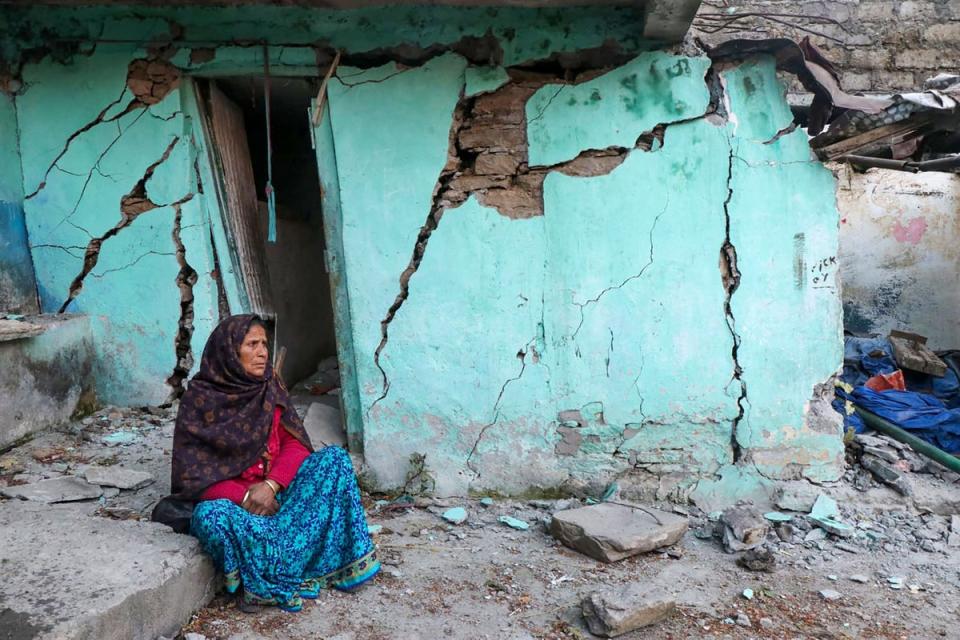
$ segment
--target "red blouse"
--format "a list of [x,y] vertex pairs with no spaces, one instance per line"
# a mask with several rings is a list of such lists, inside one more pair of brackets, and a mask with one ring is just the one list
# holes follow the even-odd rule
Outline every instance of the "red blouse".
[[259,460],[237,477],[221,481],[206,489],[200,499],[204,500],[227,499],[239,505],[250,487],[267,479],[274,480],[285,488],[292,482],[301,464],[310,454],[309,450],[286,429],[280,424],[281,408],[277,407],[274,413],[273,423],[267,446],[267,453]]

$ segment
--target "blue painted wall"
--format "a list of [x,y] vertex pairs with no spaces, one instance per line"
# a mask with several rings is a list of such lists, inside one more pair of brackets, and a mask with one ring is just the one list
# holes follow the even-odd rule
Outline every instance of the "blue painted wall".
[[0,92],[0,312],[23,314],[36,313],[38,309],[36,285],[28,242],[22,202],[23,198],[19,143],[14,102],[11,96]]

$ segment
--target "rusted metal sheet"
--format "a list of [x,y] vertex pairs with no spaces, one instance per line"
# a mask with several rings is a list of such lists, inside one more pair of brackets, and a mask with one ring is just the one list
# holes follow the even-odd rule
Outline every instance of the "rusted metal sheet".
[[211,124],[213,153],[215,157],[217,178],[220,182],[222,198],[221,207],[228,232],[252,312],[271,317],[274,313],[264,241],[257,219],[259,212],[253,169],[250,157],[242,111],[218,89],[213,81],[208,86],[207,116]]

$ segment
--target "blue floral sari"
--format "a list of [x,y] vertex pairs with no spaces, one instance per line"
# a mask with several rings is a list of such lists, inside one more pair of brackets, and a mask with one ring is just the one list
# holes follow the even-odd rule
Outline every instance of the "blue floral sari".
[[276,605],[285,610],[296,611],[301,608],[303,598],[316,598],[320,590],[329,587],[347,591],[372,578],[381,569],[368,530],[356,480],[349,456],[342,448],[330,446],[312,454],[304,461],[291,485],[277,496],[281,509],[273,516],[255,516],[229,500],[204,501],[197,505],[191,523],[191,532],[225,575],[227,591],[234,593],[242,586],[245,604]]

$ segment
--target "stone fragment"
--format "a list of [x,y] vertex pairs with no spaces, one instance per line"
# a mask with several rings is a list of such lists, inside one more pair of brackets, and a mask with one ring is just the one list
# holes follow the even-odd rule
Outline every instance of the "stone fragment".
[[816,488],[804,483],[792,483],[783,486],[780,491],[775,503],[779,508],[790,511],[804,512],[805,513],[811,510],[817,498],[820,493]]
[[748,550],[760,546],[764,541],[769,528],[768,523],[755,507],[745,505],[731,508],[725,511],[719,520],[722,528],[722,539],[725,549],[728,553]]
[[739,613],[735,620],[736,624],[743,627],[751,627],[752,625],[750,617],[743,613]]
[[44,480],[30,484],[12,486],[0,488],[0,494],[10,498],[50,503],[77,501],[98,498],[102,495],[103,491],[99,486],[93,485],[78,477],[69,476]]
[[524,531],[529,529],[529,525],[527,522],[508,516],[499,516],[498,521],[514,529]]
[[759,620],[759,625],[763,628],[769,630],[775,628],[776,624],[773,619],[765,617]]
[[811,516],[810,519],[822,529],[833,535],[846,538],[851,537],[855,534],[855,529],[851,526],[840,521],[830,518],[815,518]]
[[140,439],[139,435],[130,431],[118,431],[113,433],[106,435],[101,438],[102,442],[108,446],[125,446],[130,445],[136,442]]
[[820,494],[817,498],[810,512],[810,516],[817,519],[822,518],[835,518],[840,515],[839,508],[835,500],[824,494]]
[[864,584],[869,582],[869,578],[867,576],[860,574],[854,574],[849,577],[850,580],[859,583]]
[[147,472],[111,466],[112,467],[92,466],[87,469],[85,473],[86,481],[92,484],[128,490],[141,488],[154,482],[154,476]]
[[630,556],[675,544],[687,530],[687,519],[655,509],[633,507],[621,504],[602,503],[559,512],[554,515],[550,525],[550,533],[564,544],[596,559],[606,562],[613,562]]
[[793,516],[779,512],[775,511],[773,512],[769,512],[764,514],[764,518],[772,522],[777,523],[788,522],[792,520]]
[[873,455],[880,459],[892,464],[898,462],[900,458],[898,451],[885,447],[863,446],[864,453]]
[[26,469],[23,463],[13,456],[4,456],[0,458],[0,475],[13,475],[21,473]]
[[817,542],[821,541],[825,539],[827,534],[825,530],[817,528],[819,529],[812,529],[806,534],[804,538],[804,542]]
[[754,592],[751,588],[747,588],[742,591],[742,595],[744,598],[748,600],[752,600],[754,596]]
[[644,584],[631,584],[625,588],[592,593],[582,601],[581,608],[584,619],[591,633],[604,637],[616,637],[637,629],[654,624],[662,620],[675,610],[676,602],[674,598],[655,586]]
[[861,550],[851,545],[842,542],[838,542],[834,545],[836,549],[849,553],[854,554],[859,554]]
[[860,464],[874,475],[877,479],[886,484],[902,495],[907,496],[912,495],[912,490],[904,477],[892,467],[875,457],[870,455],[863,455],[860,460]]
[[443,512],[442,517],[445,520],[453,524],[461,524],[467,520],[467,510],[462,507],[455,507]]
[[792,541],[796,531],[793,525],[786,523],[779,523],[774,526],[774,529],[779,539],[783,542],[790,542]]
[[494,505],[494,500],[489,497],[485,497],[480,500],[480,504],[485,507],[489,507]]
[[764,547],[747,551],[744,555],[737,559],[738,565],[751,571],[766,572],[774,572],[776,565],[776,558],[770,549]]
[[822,589],[819,593],[822,598],[826,600],[831,601],[841,598],[841,594],[837,591],[832,589]]

